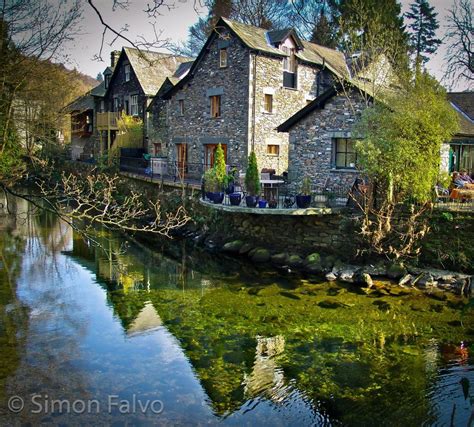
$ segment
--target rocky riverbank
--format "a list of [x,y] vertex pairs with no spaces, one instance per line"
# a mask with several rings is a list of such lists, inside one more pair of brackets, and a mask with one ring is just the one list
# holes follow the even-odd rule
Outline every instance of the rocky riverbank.
[[256,247],[241,240],[233,240],[221,245],[217,245],[211,240],[207,240],[202,243],[210,250],[223,253],[237,257],[244,257],[253,263],[260,264],[269,264],[278,269],[285,271],[325,277],[326,281],[337,281],[354,284],[364,289],[370,289],[374,287],[377,280],[388,280],[398,283],[401,289],[406,288],[416,288],[431,293],[446,291],[469,297],[472,293],[473,276],[472,275],[437,269],[421,268],[408,265],[380,261],[371,265],[356,265],[343,262],[333,255],[324,255],[314,252],[303,258],[299,255],[286,252],[275,253],[265,247]]

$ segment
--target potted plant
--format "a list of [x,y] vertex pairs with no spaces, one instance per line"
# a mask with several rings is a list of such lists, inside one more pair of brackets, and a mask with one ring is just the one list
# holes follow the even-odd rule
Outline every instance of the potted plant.
[[235,182],[237,170],[235,167],[224,176],[224,189],[225,193],[229,195],[234,192],[235,188]]
[[299,194],[296,195],[296,203],[298,208],[303,208],[305,209],[309,207],[311,202],[311,180],[309,177],[305,177],[302,181]]
[[254,151],[252,151],[249,156],[248,161],[245,177],[245,181],[246,189],[248,194],[246,197],[246,203],[248,207],[254,207],[257,205],[258,197],[260,190],[260,181],[256,156]]
[[214,168],[206,171],[204,175],[204,184],[206,196],[209,200],[216,204],[222,203],[224,196],[224,192],[220,191],[221,187],[218,179],[215,172]]
[[227,175],[226,174],[226,166],[225,162],[224,153],[221,144],[218,144],[215,155],[215,160],[213,168],[211,169],[212,173],[209,174],[208,179],[211,181],[209,186],[213,203],[218,204],[222,203],[224,197],[224,193],[223,191]]
[[266,208],[267,202],[267,201],[263,199],[259,199],[261,200],[258,200],[258,207],[261,208]]
[[274,198],[273,198],[268,202],[269,208],[273,209],[277,208],[278,203],[276,199]]
[[239,206],[241,202],[242,198],[241,194],[239,193],[230,193],[229,196],[229,200],[231,205],[234,206]]

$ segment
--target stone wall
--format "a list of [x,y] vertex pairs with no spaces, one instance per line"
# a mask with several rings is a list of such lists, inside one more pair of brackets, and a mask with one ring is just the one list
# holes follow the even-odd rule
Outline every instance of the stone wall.
[[[251,60],[250,103],[249,107],[252,112],[253,96],[253,60],[256,60],[255,127],[255,140],[254,151],[256,152],[259,168],[271,168],[276,170],[277,174],[280,174],[288,169],[288,134],[275,131],[278,126],[301,109],[317,96],[318,90],[317,84],[319,72],[325,77],[319,79],[322,83],[319,92],[326,90],[332,82],[326,71],[319,71],[318,67],[309,65],[299,62],[297,69],[297,89],[283,87],[283,58],[266,56],[259,54],[251,54]],[[272,113],[265,112],[264,103],[266,93],[273,95],[273,109]],[[267,149],[268,144],[279,145],[279,156],[268,154]],[[252,120],[250,126],[250,145],[251,143]]]
[[295,125],[290,131],[289,166],[288,170],[290,182],[299,183],[306,176],[310,177],[313,185],[319,189],[327,188],[339,192],[349,191],[359,173],[353,169],[340,170],[335,168],[334,159],[334,138],[350,138],[352,126],[365,107],[365,100],[358,92],[352,91],[348,97],[342,93],[330,99],[323,108],[315,110]]
[[[208,50],[197,67],[193,79],[185,84],[183,88],[173,95],[169,102],[167,123],[170,133],[168,156],[175,161],[177,156],[176,144],[187,144],[187,163],[204,164],[205,145],[221,143],[227,145],[227,164],[245,165],[247,156],[248,90],[249,68],[249,56],[248,49],[236,38],[232,36],[226,31],[222,31],[209,46]],[[221,95],[221,118],[210,118],[210,95]],[[222,69],[219,65],[219,58],[220,42],[225,44],[227,49],[228,61],[228,66]],[[180,99],[184,102],[184,114],[181,115],[179,104]]]

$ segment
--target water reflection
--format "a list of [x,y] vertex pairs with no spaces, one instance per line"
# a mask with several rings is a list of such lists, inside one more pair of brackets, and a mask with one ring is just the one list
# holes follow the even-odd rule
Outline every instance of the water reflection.
[[[45,214],[24,214],[22,220],[4,215],[0,226],[8,232],[1,235],[0,303],[1,317],[0,341],[0,422],[79,422],[93,424],[114,422],[187,424],[210,423],[277,425],[351,424],[362,425],[384,423],[390,425],[467,423],[472,414],[474,374],[471,344],[474,339],[472,303],[449,296],[447,301],[437,301],[415,291],[400,294],[388,284],[378,284],[378,291],[367,294],[351,287],[284,278],[218,257],[187,252],[178,245],[170,247],[177,252],[171,257],[102,232],[98,237],[106,252],[83,238],[60,221]],[[30,396],[35,393],[58,399],[97,399],[104,410],[97,414],[31,413],[33,406],[29,401],[20,415],[12,415],[5,406],[9,395]],[[115,407],[106,412],[109,395],[131,400],[136,393],[143,399],[161,399],[164,405],[163,413],[123,414]],[[22,202],[15,201],[17,214]]]

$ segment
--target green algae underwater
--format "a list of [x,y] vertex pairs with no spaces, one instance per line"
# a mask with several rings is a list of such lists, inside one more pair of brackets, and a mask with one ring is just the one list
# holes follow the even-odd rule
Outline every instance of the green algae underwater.
[[[163,250],[136,245],[119,236],[104,232],[97,236],[102,248],[76,234],[70,227],[48,214],[30,211],[21,221],[2,217],[0,287],[0,423],[18,422],[69,423],[165,424],[296,425],[468,425],[474,420],[474,308],[472,300],[438,292],[430,295],[414,289],[403,289],[388,282],[379,282],[370,290],[313,278],[298,277],[223,257],[192,251],[179,242],[169,242]],[[104,403],[111,393],[126,399],[135,394],[163,401],[162,413],[121,413],[117,410],[78,414],[49,411],[34,414],[28,396],[35,394],[65,399],[95,398]],[[12,394],[25,397],[25,409],[17,415],[8,410],[7,403]]]

